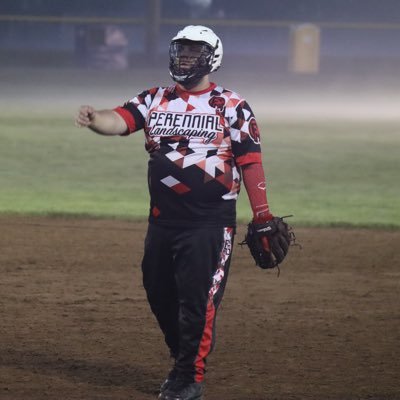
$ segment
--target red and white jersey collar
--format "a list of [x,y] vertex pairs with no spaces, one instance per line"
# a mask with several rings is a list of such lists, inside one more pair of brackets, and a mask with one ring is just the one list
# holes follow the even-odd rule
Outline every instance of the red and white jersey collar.
[[178,95],[184,95],[188,96],[189,95],[193,95],[195,96],[204,94],[210,92],[215,89],[217,85],[215,83],[211,82],[210,83],[208,87],[204,89],[199,91],[195,91],[185,90],[184,88],[177,84],[175,86],[176,91]]

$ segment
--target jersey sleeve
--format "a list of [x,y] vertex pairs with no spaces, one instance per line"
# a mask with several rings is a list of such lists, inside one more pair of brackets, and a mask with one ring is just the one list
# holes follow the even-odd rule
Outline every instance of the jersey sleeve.
[[262,163],[260,140],[260,134],[255,117],[248,103],[243,99],[237,106],[231,120],[231,131],[232,149],[235,159],[237,165],[241,166],[254,163]]
[[122,136],[135,132],[144,128],[149,109],[152,102],[159,88],[154,88],[152,89],[144,91],[132,99],[124,103],[122,106],[116,107],[113,111],[117,112],[124,120],[126,122],[128,129]]

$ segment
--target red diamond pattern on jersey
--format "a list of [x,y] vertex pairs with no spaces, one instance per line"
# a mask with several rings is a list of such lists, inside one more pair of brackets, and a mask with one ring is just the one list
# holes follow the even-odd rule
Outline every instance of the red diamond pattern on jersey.
[[[236,108],[236,106],[243,100],[239,98],[240,99],[234,98],[232,95],[235,93],[231,93],[227,96],[228,98],[227,107]],[[227,95],[227,93],[223,93],[226,95]]]
[[179,194],[183,194],[190,191],[191,189],[182,183],[178,181],[178,180],[171,176],[168,176],[160,181],[169,187],[177,193]]
[[181,168],[186,168],[194,165],[204,171],[204,184],[215,179],[228,189],[232,189],[232,167],[222,159],[216,155],[204,159],[204,155],[200,154],[196,154],[196,152],[186,152],[186,154],[182,151],[172,151],[166,154],[168,158]]
[[[229,226],[235,223],[235,201],[239,194],[241,178],[240,166],[253,163],[261,163],[261,151],[259,141],[259,135],[252,110],[246,101],[239,94],[212,83],[207,90],[194,93],[182,90],[178,85],[150,89],[141,93],[116,110],[128,124],[130,132],[144,128],[147,143],[152,143],[149,164],[149,187],[152,206],[157,206],[161,212],[157,219],[158,224],[171,221],[175,224],[204,224]],[[210,99],[217,99],[216,103]]]
[[221,171],[225,171],[224,160],[215,155],[205,158],[204,159],[204,154],[195,152],[184,154],[180,151],[174,151],[166,154],[166,158],[167,157],[177,165],[184,169],[194,165],[202,169],[203,171],[215,179],[217,167]]

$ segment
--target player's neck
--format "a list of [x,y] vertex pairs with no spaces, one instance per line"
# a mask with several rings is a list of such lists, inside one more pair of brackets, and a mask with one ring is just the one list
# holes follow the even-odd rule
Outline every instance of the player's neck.
[[202,91],[206,89],[210,86],[209,76],[207,75],[206,75],[197,83],[193,85],[188,85],[182,86],[184,85],[178,84],[178,85],[182,90],[187,91],[194,92],[198,92]]

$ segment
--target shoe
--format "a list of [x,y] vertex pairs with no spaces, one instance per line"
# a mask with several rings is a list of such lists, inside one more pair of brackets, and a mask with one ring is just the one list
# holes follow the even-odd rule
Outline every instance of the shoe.
[[172,369],[169,373],[167,377],[160,387],[160,391],[161,393],[167,390],[177,378],[177,371],[174,369]]
[[203,387],[201,383],[194,382],[190,383],[178,380],[174,380],[165,391],[161,392],[158,398],[160,400],[202,400]]

